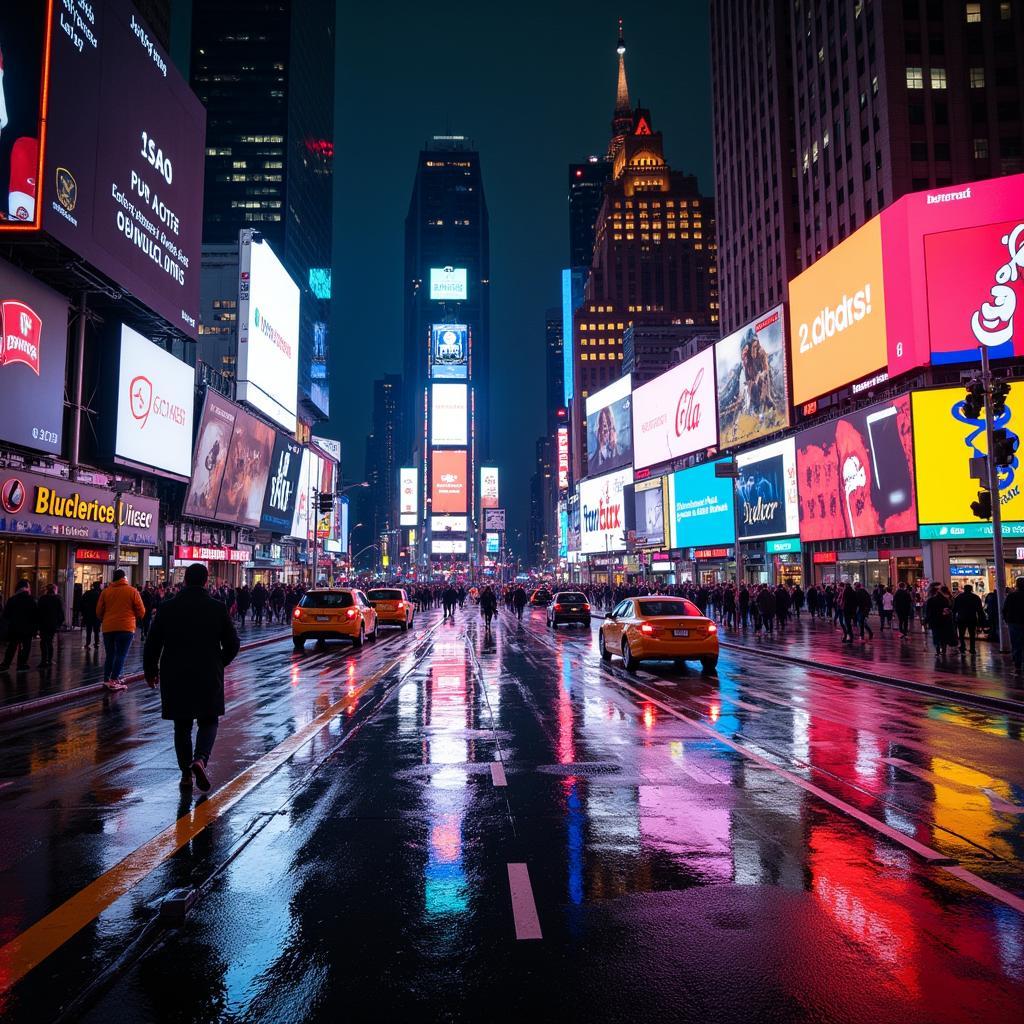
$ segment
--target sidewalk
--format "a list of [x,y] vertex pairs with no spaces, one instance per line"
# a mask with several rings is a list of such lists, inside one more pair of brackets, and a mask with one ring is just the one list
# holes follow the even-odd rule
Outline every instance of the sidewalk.
[[[13,717],[20,712],[21,706],[50,698],[56,703],[62,695],[72,700],[82,688],[97,687],[101,684],[105,654],[102,639],[98,647],[84,648],[84,632],[74,629],[58,634],[55,640],[55,656],[53,668],[37,669],[40,657],[38,636],[34,642],[27,672],[15,672],[16,665],[0,673],[0,718]],[[244,626],[236,625],[243,645],[266,639],[289,635],[289,623],[255,626],[250,621]],[[125,665],[124,677],[140,674],[142,666],[142,632],[137,632]]]

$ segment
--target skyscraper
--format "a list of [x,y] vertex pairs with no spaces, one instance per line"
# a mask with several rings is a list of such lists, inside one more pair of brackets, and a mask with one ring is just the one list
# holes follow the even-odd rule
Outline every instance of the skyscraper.
[[545,370],[546,394],[547,433],[552,435],[558,424],[557,410],[564,406],[564,366],[562,310],[557,307],[547,309],[545,316]]
[[608,157],[591,156],[586,162],[569,164],[568,177],[569,230],[569,267],[590,266],[592,258],[597,219],[604,196],[604,189],[611,177],[612,163]]
[[364,522],[372,531],[373,543],[377,541],[380,536],[397,528],[399,449],[403,414],[402,377],[388,374],[374,381],[373,390],[372,433],[367,437],[366,448],[365,477],[370,486],[363,506]]

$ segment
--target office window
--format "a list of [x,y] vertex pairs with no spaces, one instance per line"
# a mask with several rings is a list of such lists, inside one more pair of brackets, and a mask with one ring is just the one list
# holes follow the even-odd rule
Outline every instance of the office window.
[[944,68],[932,68],[930,74],[930,84],[933,89],[946,89],[947,85],[946,72]]
[[985,84],[984,67],[971,67],[969,70],[969,84],[972,89],[984,88]]
[[980,2],[969,2],[965,4],[966,23],[980,23],[982,19]]
[[973,141],[973,154],[976,159],[987,159],[989,155],[989,144],[987,138],[975,138]]
[[906,70],[906,81],[908,89],[922,89],[924,85],[923,70],[921,67],[908,67]]
[[1010,0],[1005,0],[999,4],[999,12],[1001,20],[1010,20],[1012,16],[1012,10]]

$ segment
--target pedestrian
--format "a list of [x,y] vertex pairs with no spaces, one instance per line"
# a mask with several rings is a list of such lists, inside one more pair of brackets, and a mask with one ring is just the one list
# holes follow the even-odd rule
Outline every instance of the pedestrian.
[[791,601],[794,614],[798,621],[805,603],[805,594],[798,582],[793,588],[791,595]]
[[[175,754],[181,775],[180,788],[191,791],[193,780],[203,794],[212,788],[208,768],[221,716],[225,715],[224,669],[237,655],[241,644],[225,605],[213,599],[206,591],[208,571],[205,565],[195,562],[185,569],[183,591],[161,606],[144,648],[144,672],[149,688],[161,687],[161,718],[173,722]],[[194,746],[192,734],[193,724],[197,726]]]
[[962,655],[966,655],[965,637],[970,636],[970,654],[973,658],[976,654],[976,638],[978,627],[984,623],[984,609],[980,598],[974,593],[973,584],[964,584],[963,590],[953,600],[953,613],[956,625],[959,650]]
[[892,622],[894,611],[894,595],[891,584],[885,588],[881,596],[880,625],[880,632],[885,630],[887,624],[891,633],[893,630]]
[[485,630],[489,632],[491,627],[491,621],[497,610],[497,599],[491,587],[486,586],[480,596],[480,605],[485,621]]
[[31,593],[30,584],[27,579],[20,579],[16,585],[15,592],[3,607],[2,620],[5,630],[7,644],[3,660],[0,664],[0,671],[8,670],[17,652],[17,671],[28,671],[32,640],[38,627],[38,610],[36,601]]
[[953,630],[953,619],[952,604],[941,590],[939,584],[933,583],[930,588],[930,595],[924,606],[923,616],[925,624],[931,631],[937,659],[945,656],[946,648],[950,643]]
[[65,622],[64,608],[55,583],[46,585],[43,595],[39,599],[37,608],[40,637],[40,647],[41,659],[38,667],[45,668],[52,666],[54,658],[54,638]]
[[267,592],[262,582],[257,582],[251,592],[251,600],[254,617],[254,624],[261,627],[263,623],[264,610],[267,602]]
[[146,611],[138,590],[127,581],[125,571],[119,568],[114,570],[112,582],[101,592],[97,606],[97,615],[101,623],[105,652],[103,679],[104,686],[111,691],[123,690],[128,687],[120,680],[137,626],[145,616]]
[[515,611],[518,620],[522,620],[525,607],[528,599],[524,589],[521,585],[516,587],[512,593],[512,605]]
[[[1024,670],[1024,575],[1016,578],[1014,589],[1007,594],[1004,601],[1002,616],[1003,620],[1007,625],[1011,646],[1011,650],[1016,674],[1020,675]],[[998,621],[994,621],[994,627],[998,632]]]
[[901,636],[904,639],[908,637],[910,620],[913,612],[913,598],[905,582],[901,582],[892,597],[892,609],[896,616]]
[[860,639],[865,640],[865,630],[869,639],[873,639],[873,631],[869,623],[869,616],[874,603],[873,595],[858,581],[854,588],[857,600],[857,621],[860,631]]
[[853,632],[859,609],[860,603],[856,590],[852,584],[848,583],[843,585],[842,591],[836,602],[840,615],[843,632],[842,643],[854,643],[854,637]]
[[791,601],[790,594],[781,583],[775,590],[775,600],[776,616],[780,635],[783,635],[786,620]]
[[101,592],[101,585],[100,581],[95,581],[87,592],[83,594],[81,605],[81,620],[85,638],[84,645],[87,649],[91,643],[94,648],[99,646],[100,628],[96,611]]
[[762,585],[756,597],[757,609],[766,632],[769,636],[773,636],[773,628],[776,611],[776,599],[772,590],[766,585]]

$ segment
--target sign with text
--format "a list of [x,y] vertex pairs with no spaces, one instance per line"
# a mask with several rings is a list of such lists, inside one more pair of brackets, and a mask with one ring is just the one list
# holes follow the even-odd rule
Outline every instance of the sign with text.
[[431,512],[436,513],[468,513],[467,459],[466,449],[460,450],[434,450],[431,454]]
[[430,268],[429,275],[429,285],[430,299],[437,301],[466,301],[468,293],[466,269],[447,266],[442,268]]
[[399,470],[399,526],[415,526],[418,522],[418,470],[413,467],[404,467]]
[[483,524],[485,531],[505,532],[506,527],[506,510],[503,508],[488,508],[483,511]]
[[794,439],[790,437],[736,456],[736,461],[739,471],[736,487],[739,504],[740,539],[747,540],[758,538],[796,535],[799,528],[799,506],[795,446]]
[[598,553],[624,551],[626,547],[625,534],[625,489],[633,480],[632,469],[626,468],[603,476],[582,481],[580,485],[580,550],[584,553]]
[[717,476],[714,461],[672,474],[669,481],[670,528],[673,548],[708,546],[733,543],[735,539],[734,496],[734,480]]
[[468,359],[469,353],[468,326],[464,324],[433,324],[431,330],[432,337],[431,354],[431,376],[436,379],[466,379],[468,375]]
[[487,466],[480,468],[480,509],[497,508],[499,504],[499,471],[497,467]]

